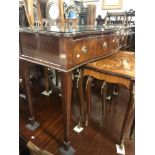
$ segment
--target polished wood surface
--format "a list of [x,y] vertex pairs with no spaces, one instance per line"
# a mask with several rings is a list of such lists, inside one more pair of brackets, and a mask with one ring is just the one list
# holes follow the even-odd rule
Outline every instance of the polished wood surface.
[[119,51],[108,57],[91,63],[87,63],[89,64],[85,65],[85,68],[89,68],[100,72],[106,73],[110,73],[112,75],[117,75],[121,77],[124,77],[135,80],[134,79],[135,77],[135,54],[134,52],[124,51]]
[[[100,128],[98,123],[101,117],[101,102],[100,87],[102,83],[96,81],[92,81],[94,85],[92,91],[92,105],[93,111],[89,122],[89,126],[84,128],[82,132],[78,134],[72,130],[77,124],[79,120],[79,105],[78,101],[79,98],[75,88],[73,86],[73,92],[74,96],[72,101],[71,114],[71,130],[70,135],[72,146],[76,151],[75,155],[116,155],[115,143],[119,143],[120,132],[125,114],[125,109],[126,111],[129,95],[128,89],[122,88],[120,90],[120,96],[113,96],[112,100],[107,103],[105,111],[106,115],[104,122],[104,127]],[[41,81],[33,81],[32,94],[34,101],[35,114],[38,119],[36,120],[40,122],[40,126],[37,130],[31,131],[24,127],[27,122],[27,118],[25,105],[25,101],[20,97],[19,112],[19,123],[20,135],[25,142],[25,146],[28,141],[30,141],[38,147],[43,150],[49,151],[55,155],[59,155],[58,149],[62,145],[63,139],[63,134],[64,132],[63,125],[62,104],[60,96],[54,93],[48,97],[40,94],[44,88]],[[128,135],[129,137],[130,130],[126,133],[125,143],[126,155],[134,155],[134,139],[129,141]],[[129,128],[130,129],[131,125],[130,123]],[[22,149],[21,152],[25,152]],[[21,155],[26,155],[22,153],[21,153]],[[84,98],[84,103],[86,102]],[[85,77],[84,82],[85,84]],[[85,96],[85,90],[84,93]]]

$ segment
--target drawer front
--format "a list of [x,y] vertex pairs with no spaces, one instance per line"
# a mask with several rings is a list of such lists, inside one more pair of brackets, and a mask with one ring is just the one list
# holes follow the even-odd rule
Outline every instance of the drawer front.
[[73,41],[74,58],[74,62],[73,60],[74,65],[76,65],[89,60],[93,58],[94,58],[95,54],[96,46],[96,38],[88,38],[84,39],[81,39]]
[[94,55],[99,56],[105,55],[109,53],[110,53],[116,49],[117,47],[118,49],[118,40],[119,42],[118,38],[116,38],[114,34],[110,35],[105,35],[101,37],[98,37],[97,40],[97,44],[96,49],[97,47],[96,54]]

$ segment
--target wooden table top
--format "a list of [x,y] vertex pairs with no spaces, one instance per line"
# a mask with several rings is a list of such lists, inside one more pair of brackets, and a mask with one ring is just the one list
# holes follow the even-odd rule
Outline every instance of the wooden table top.
[[97,61],[91,62],[93,63],[87,63],[89,64],[85,65],[85,68],[87,68],[95,70],[99,72],[107,73],[109,74],[121,76],[129,78],[133,80],[135,79],[135,54],[134,52],[126,51],[119,51],[110,56]]

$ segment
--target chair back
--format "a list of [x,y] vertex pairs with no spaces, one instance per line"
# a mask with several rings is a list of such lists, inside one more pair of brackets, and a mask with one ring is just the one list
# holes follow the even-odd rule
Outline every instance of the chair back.
[[120,26],[122,25],[123,27],[125,25],[126,15],[126,13],[124,12],[107,12],[105,19],[105,25]]

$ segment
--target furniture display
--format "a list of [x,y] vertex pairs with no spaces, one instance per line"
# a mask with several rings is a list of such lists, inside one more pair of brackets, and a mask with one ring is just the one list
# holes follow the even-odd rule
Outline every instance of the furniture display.
[[[108,57],[87,64],[82,67],[81,68],[81,78],[79,81],[79,86],[80,92],[83,92],[83,84],[82,84],[84,75],[85,76],[89,76],[88,77],[86,85],[86,95],[87,107],[85,125],[88,126],[88,121],[90,116],[91,108],[91,85],[93,78],[104,81],[101,87],[102,103],[102,117],[99,125],[103,125],[105,115],[106,97],[106,87],[107,83],[110,83],[122,85],[129,89],[130,94],[129,101],[126,112],[122,127],[120,139],[120,146],[123,147],[124,143],[124,139],[125,133],[126,133],[130,122],[133,117],[134,109],[134,91],[135,71],[135,56],[134,52],[124,51],[119,51]],[[80,97],[81,113],[81,120],[83,120],[83,93],[80,93]],[[132,136],[134,126],[133,122],[131,134]]]
[[70,145],[70,140],[69,136],[71,100],[72,89],[72,71],[77,68],[87,63],[110,55],[114,53],[119,50],[123,46],[125,46],[125,40],[128,28],[123,28],[123,30],[118,28],[108,29],[106,27],[90,26],[79,26],[75,29],[71,27],[70,28],[53,26],[39,28],[35,26],[33,30],[29,27],[21,27],[19,33],[20,55],[20,59],[22,62],[23,70],[22,79],[24,79],[26,90],[27,88],[27,94],[28,102],[30,110],[30,122],[33,127],[35,120],[31,92],[28,73],[29,68],[29,64],[38,64],[47,67],[55,69],[60,71],[61,83],[61,89],[63,106],[64,124],[64,147],[59,150],[63,154],[66,152],[73,154],[74,150]]

